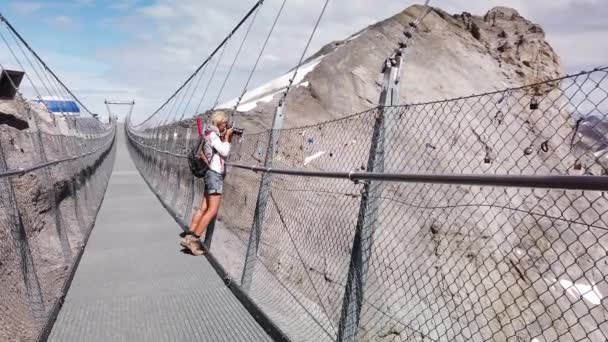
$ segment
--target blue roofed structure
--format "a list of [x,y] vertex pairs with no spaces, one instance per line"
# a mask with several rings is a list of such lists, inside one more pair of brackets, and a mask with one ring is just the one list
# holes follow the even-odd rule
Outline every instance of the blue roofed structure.
[[42,99],[36,101],[45,104],[48,109],[53,113],[61,113],[64,115],[80,115],[80,108],[74,100],[58,98],[54,97],[42,97]]

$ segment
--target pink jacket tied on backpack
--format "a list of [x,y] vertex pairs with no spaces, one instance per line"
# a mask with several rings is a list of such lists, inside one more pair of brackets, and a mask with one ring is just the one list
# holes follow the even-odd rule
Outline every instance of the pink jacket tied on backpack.
[[203,137],[205,141],[203,152],[209,162],[209,169],[220,174],[225,174],[225,163],[230,151],[230,143],[222,141],[217,127],[211,125],[205,124],[203,130]]

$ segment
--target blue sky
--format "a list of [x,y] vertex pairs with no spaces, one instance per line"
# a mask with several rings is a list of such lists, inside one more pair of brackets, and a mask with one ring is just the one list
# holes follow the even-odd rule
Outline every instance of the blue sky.
[[[60,76],[93,111],[105,113],[104,100],[135,100],[137,104],[135,114],[143,116],[154,110],[201,61],[254,2],[253,0],[38,0],[0,0],[0,10]],[[525,17],[542,25],[547,34],[547,39],[561,57],[567,71],[572,72],[605,64],[608,60],[608,10],[606,0],[433,0],[431,4],[453,13],[465,11],[481,15],[494,6],[503,5],[515,8]],[[252,85],[260,84],[281,74],[295,64],[323,0],[288,0],[284,15],[264,57]],[[415,2],[398,0],[332,0],[310,51],[312,53],[329,41],[342,39],[368,25],[397,13]],[[267,0],[252,33],[253,44],[258,44],[265,33],[281,0]],[[247,68],[235,72],[234,83],[243,79]],[[220,72],[226,72],[228,62],[220,64]],[[228,91],[222,100],[227,100],[236,95]],[[227,88],[239,88],[229,83]]]
[[[0,4],[3,13],[36,48],[51,51],[56,53],[92,57],[97,49],[108,48],[123,43],[128,40],[121,28],[113,25],[113,20],[127,14],[136,6],[145,5],[146,1],[88,1],[84,0],[64,1],[33,1],[23,0],[13,1],[1,0]],[[37,20],[36,26],[32,24],[32,20]]]

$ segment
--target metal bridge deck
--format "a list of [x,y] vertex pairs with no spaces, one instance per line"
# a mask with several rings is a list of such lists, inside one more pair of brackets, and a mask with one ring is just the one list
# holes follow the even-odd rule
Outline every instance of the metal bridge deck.
[[184,254],[178,244],[178,226],[158,201],[139,174],[129,156],[123,134],[119,133],[115,167],[101,211],[65,301],[50,336],[49,341],[271,341],[268,336],[225,285],[206,259]]

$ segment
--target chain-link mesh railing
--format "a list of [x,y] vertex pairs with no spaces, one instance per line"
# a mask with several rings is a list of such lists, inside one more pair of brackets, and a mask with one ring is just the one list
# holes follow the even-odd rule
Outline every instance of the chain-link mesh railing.
[[3,47],[0,64],[0,289],[0,341],[18,341],[45,340],[61,305],[99,210],[113,166],[115,125],[102,123],[89,112],[4,18],[0,14],[0,43]]
[[[112,170],[114,152],[112,131],[95,139],[86,139],[76,136],[52,135],[43,133],[13,132],[0,126],[0,241],[2,253],[0,259],[1,285],[4,290],[0,296],[0,313],[1,319],[0,340],[33,340],[40,334],[51,317],[55,315],[66,291],[65,287],[75,267],[92,228]],[[45,162],[39,157],[45,153],[55,156]],[[30,163],[24,163],[25,156],[35,156]],[[49,164],[58,160],[65,160],[54,164]]]
[[[608,170],[608,69],[604,68],[526,87],[451,100],[412,105],[378,108],[319,125],[248,135],[233,146],[220,217],[214,231],[212,253],[236,283],[291,340],[436,341],[605,341],[608,337],[608,234],[608,198],[604,183]],[[192,121],[154,129],[129,131],[131,151],[140,171],[168,208],[187,226],[193,207],[199,203],[203,185],[188,170],[185,153],[198,137]],[[272,156],[272,169],[263,168],[271,133],[279,137]],[[382,180],[382,176],[391,174],[391,181]]]

